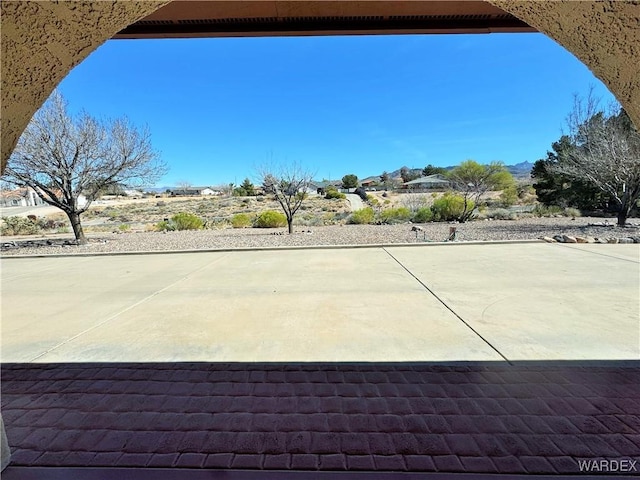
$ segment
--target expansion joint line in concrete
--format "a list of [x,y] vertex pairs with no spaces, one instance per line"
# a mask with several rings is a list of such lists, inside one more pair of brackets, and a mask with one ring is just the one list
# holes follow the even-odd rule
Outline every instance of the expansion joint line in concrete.
[[478,337],[510,365],[513,365],[499,350],[486,339],[466,321],[456,312],[440,297],[401,262],[383,246],[382,249],[388,255],[412,277],[427,291],[434,297],[448,310],[457,318]]
[[63,341],[34,357],[28,362],[33,362],[62,346],[69,343],[83,335],[100,327],[123,314],[133,309],[191,277],[194,274],[204,269],[226,257],[230,254],[227,253],[200,267],[190,272],[174,282],[152,293],[144,298],[116,313],[102,321]]
[[584,252],[582,253],[597,255],[609,258],[627,262],[638,264],[639,262],[633,259],[623,258],[604,253],[592,251],[593,250],[586,250],[576,246],[573,244],[560,244],[563,248],[567,248],[574,251]]

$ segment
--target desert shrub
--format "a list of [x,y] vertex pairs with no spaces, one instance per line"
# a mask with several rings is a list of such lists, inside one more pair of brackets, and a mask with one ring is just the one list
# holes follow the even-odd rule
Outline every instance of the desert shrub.
[[371,195],[367,195],[367,203],[372,206],[378,206],[380,202],[379,201],[377,198]]
[[523,200],[524,199],[528,196],[535,196],[536,194],[535,188],[531,185],[527,184],[520,184],[522,185],[518,185],[516,189],[517,193],[519,199]]
[[231,216],[231,224],[233,228],[246,228],[252,226],[252,218],[249,214],[243,213],[239,213]]
[[127,224],[121,224],[118,226],[118,230],[122,232],[126,232],[131,230],[131,225]]
[[497,209],[491,210],[486,212],[486,218],[489,218],[499,220],[516,220],[517,216],[515,212],[512,212],[506,209]]
[[518,192],[515,186],[510,186],[502,191],[499,198],[500,200],[500,205],[504,207],[508,207],[514,205],[518,200]]
[[328,186],[326,190],[325,199],[345,199],[346,197],[344,193],[338,191],[335,187],[331,186]]
[[413,213],[417,212],[421,208],[428,206],[429,204],[428,196],[423,194],[406,194],[401,197],[401,205],[407,208]]
[[424,206],[426,207],[419,208],[414,214],[412,220],[415,223],[425,223],[429,222],[433,220],[433,212],[430,207]]
[[[464,210],[464,198],[459,195],[448,192],[442,196],[434,200],[432,207],[435,221],[450,221],[459,219]],[[474,206],[474,204],[470,199],[468,202],[467,211],[472,210]]]
[[171,219],[175,225],[177,230],[198,230],[204,228],[204,223],[202,219],[196,215],[191,213],[185,212],[181,212],[174,215]]
[[31,235],[40,233],[40,228],[36,222],[24,217],[14,216],[9,217],[3,217],[3,223],[0,229],[0,234],[5,235]]
[[310,227],[322,226],[325,225],[324,219],[320,216],[309,214],[299,218],[295,218],[294,222],[296,225]]
[[260,228],[275,228],[282,227],[287,225],[287,221],[286,216],[282,213],[274,211],[264,211],[256,217],[254,224],[255,227]]
[[581,211],[575,208],[568,207],[563,210],[563,215],[569,217],[573,217],[573,218],[582,216],[581,215]]
[[388,224],[406,222],[411,218],[411,213],[409,209],[405,207],[399,207],[393,208],[386,209],[380,212],[379,216],[380,222]]
[[366,207],[368,208],[361,209],[354,212],[350,215],[348,219],[348,223],[353,224],[369,224],[373,223],[374,219],[374,210],[370,207]]
[[158,231],[166,232],[167,231],[176,231],[175,224],[169,220],[164,220],[159,222],[155,225],[155,229]]
[[36,223],[39,228],[43,230],[56,230],[63,227],[67,226],[67,222],[51,219],[43,218],[39,218]]
[[563,213],[563,209],[561,207],[553,205],[548,206],[541,204],[537,204],[532,211],[535,216],[542,217],[546,217],[556,215],[560,215]]

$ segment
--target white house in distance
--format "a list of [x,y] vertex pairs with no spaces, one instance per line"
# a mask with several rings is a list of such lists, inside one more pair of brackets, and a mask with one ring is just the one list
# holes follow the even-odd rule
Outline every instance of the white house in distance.
[[419,190],[433,189],[442,188],[446,188],[450,182],[444,178],[444,176],[440,174],[436,174],[428,176],[418,178],[402,184],[404,189]]
[[171,196],[206,196],[220,195],[224,194],[218,190],[215,190],[209,187],[188,187],[184,188],[177,188],[168,190]]
[[[4,190],[0,191],[0,207],[4,208],[13,207],[34,207],[48,204],[41,199],[32,187],[28,187],[11,190]],[[78,197],[78,206],[81,207],[85,206],[87,202],[85,195],[81,194]],[[53,193],[59,196],[61,195],[60,190],[54,189]]]
[[7,207],[26,207],[44,205],[46,204],[36,193],[32,188],[28,187],[26,188],[20,188],[12,190],[4,190],[0,191],[0,207],[6,208]]

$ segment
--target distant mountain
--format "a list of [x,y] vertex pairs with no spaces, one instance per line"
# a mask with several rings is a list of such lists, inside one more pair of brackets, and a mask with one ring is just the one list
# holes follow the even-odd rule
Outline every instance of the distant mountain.
[[163,187],[152,187],[144,188],[144,191],[158,193],[163,193],[167,191],[168,190],[176,188],[175,186],[171,187],[167,186]]
[[508,170],[512,175],[516,177],[520,177],[529,176],[533,167],[533,163],[526,161],[513,165],[508,165],[506,166]]
[[406,168],[412,173],[420,174],[420,176],[423,169],[421,168],[411,168],[404,166],[400,168],[391,172],[388,172],[390,178],[398,178],[401,176],[400,173],[402,169]]

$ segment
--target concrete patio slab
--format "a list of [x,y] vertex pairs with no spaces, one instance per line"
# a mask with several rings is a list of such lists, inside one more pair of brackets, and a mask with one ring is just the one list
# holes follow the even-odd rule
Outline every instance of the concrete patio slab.
[[640,248],[636,245],[590,245],[570,246],[551,244],[459,246],[434,250],[391,247],[386,250],[410,270],[427,287],[509,360],[604,359],[640,359]]
[[178,254],[125,257],[121,256],[83,258],[76,266],[77,258],[40,259],[52,272],[66,272],[55,280],[37,273],[21,276],[23,261],[30,269],[33,259],[3,260],[3,362],[33,361],[44,362],[86,361],[333,361],[484,360],[501,360],[500,356],[463,324],[435,298],[427,292],[381,249],[344,249]]
[[248,251],[114,256],[2,259],[2,362],[218,361],[406,361],[594,359],[639,359],[640,353],[639,298],[640,249],[635,245],[593,245],[574,247],[542,244],[461,245],[344,249]]

